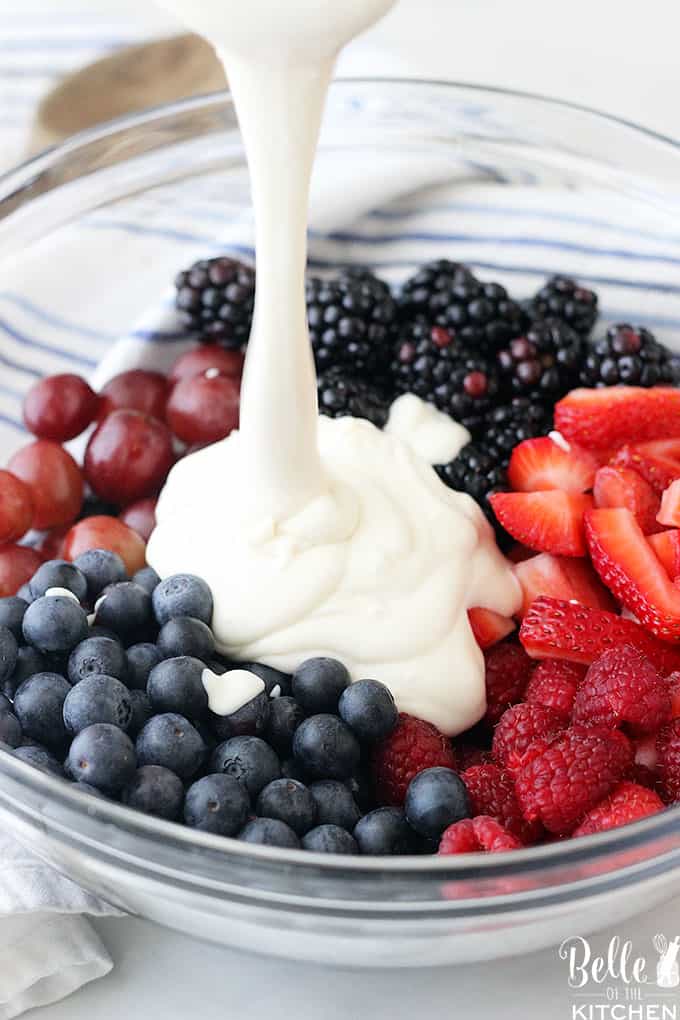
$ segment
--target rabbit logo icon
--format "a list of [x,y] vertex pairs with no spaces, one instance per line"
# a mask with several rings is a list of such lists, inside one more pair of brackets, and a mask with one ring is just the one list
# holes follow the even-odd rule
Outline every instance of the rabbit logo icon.
[[658,986],[662,988],[677,988],[680,984],[680,966],[678,958],[680,954],[680,937],[676,935],[670,943],[665,935],[659,933],[653,937],[653,944],[659,955],[656,971],[656,981]]

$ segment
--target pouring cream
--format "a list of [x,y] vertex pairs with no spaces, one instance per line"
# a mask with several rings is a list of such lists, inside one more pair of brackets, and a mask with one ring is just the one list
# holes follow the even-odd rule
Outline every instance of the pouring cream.
[[357,419],[318,419],[313,359],[307,331],[304,286],[309,182],[327,87],[339,48],[389,9],[395,0],[252,0],[246,5],[229,0],[164,0],[167,6],[210,39],[225,62],[248,156],[256,221],[257,287],[254,323],[246,361],[239,432],[179,462],[170,474],[157,508],[157,526],[148,544],[147,559],[162,577],[185,570],[203,576],[214,592],[213,630],[220,650],[233,659],[259,661],[289,672],[311,655],[331,655],[343,661],[354,679],[373,676],[390,686],[400,709],[430,721],[452,736],[478,721],[485,708],[483,659],[468,624],[467,609],[479,605],[509,616],[520,606],[518,586],[480,510],[469,497],[447,490],[426,462],[399,437]]

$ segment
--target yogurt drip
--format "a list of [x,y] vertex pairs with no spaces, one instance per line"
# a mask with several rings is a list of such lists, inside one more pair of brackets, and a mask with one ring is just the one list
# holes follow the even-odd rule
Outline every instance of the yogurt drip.
[[333,655],[345,663],[353,678],[374,677],[391,687],[400,709],[431,721],[447,734],[456,734],[480,719],[485,706],[483,659],[469,627],[466,609],[478,605],[509,615],[520,606],[518,586],[496,546],[490,527],[471,498],[446,489],[431,469],[403,440],[358,419],[319,419],[313,361],[306,323],[304,284],[309,183],[327,88],[339,48],[392,7],[394,0],[237,0],[165,0],[165,4],[212,41],[226,66],[248,156],[256,221],[257,287],[254,323],[246,360],[239,432],[179,462],[170,474],[157,508],[157,526],[148,544],[147,559],[162,577],[185,570],[203,576],[214,592],[213,628],[220,651],[236,660],[259,661],[288,672],[314,655]]

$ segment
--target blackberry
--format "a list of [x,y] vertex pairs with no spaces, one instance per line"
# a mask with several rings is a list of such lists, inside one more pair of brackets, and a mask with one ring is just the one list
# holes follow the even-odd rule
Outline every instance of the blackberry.
[[596,293],[579,285],[575,280],[564,276],[556,275],[549,279],[527,304],[526,311],[532,321],[543,321],[549,318],[558,318],[565,322],[583,337],[587,337],[596,321],[598,313],[598,298]]
[[604,337],[588,345],[580,374],[580,382],[586,387],[605,387],[620,384],[647,387],[663,384],[675,384],[678,380],[678,372],[671,352],[657,340],[651,332],[642,327],[635,328],[628,324],[618,324],[610,327]]
[[465,265],[444,260],[438,260],[425,265],[403,285],[400,298],[401,313],[408,319],[419,319],[443,327],[452,332],[463,347],[476,353],[493,354],[508,344],[511,339],[523,332],[525,317],[520,305],[511,299],[504,287],[496,283],[479,281]]
[[348,416],[366,419],[381,429],[386,423],[389,411],[389,399],[377,386],[356,377],[346,374],[345,370],[339,367],[335,367],[320,375],[317,381],[319,412],[333,418]]
[[218,343],[229,348],[240,348],[247,342],[252,322],[255,287],[255,270],[237,260],[224,256],[207,260],[198,261],[187,270],[179,273],[175,280],[176,292],[175,303],[182,323],[190,329],[201,333],[205,341]]
[[488,497],[494,492],[503,491],[508,488],[506,470],[496,450],[490,449],[478,442],[471,442],[466,445],[453,460],[443,465],[436,465],[435,470],[443,482],[450,488],[470,495],[480,507],[489,521],[495,526],[496,522]]
[[306,283],[306,296],[309,331],[317,369],[322,373],[335,366],[343,366],[353,375],[372,379],[383,373],[388,363],[396,320],[396,304],[386,284],[366,270],[345,270],[335,278],[326,280],[308,276]]
[[573,328],[560,319],[553,318],[540,322],[535,322],[525,334],[512,340],[507,348],[498,353],[498,363],[501,374],[501,381],[508,393],[535,397],[540,402],[557,400],[572,388],[577,382],[583,354],[583,339]]
[[485,422],[484,444],[487,449],[495,453],[500,464],[507,467],[513,448],[524,440],[546,435],[550,432],[553,426],[553,414],[549,407],[525,397],[516,397],[508,404],[499,406],[490,412]]
[[494,404],[499,390],[498,373],[493,361],[472,354],[461,346],[455,334],[439,326],[430,327],[423,322],[416,322],[407,328],[397,345],[392,364],[393,382],[398,393],[410,392],[433,404],[475,433],[483,424],[484,417]]

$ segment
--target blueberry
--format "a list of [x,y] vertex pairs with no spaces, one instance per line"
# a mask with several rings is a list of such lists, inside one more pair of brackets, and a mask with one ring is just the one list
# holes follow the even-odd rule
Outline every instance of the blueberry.
[[123,560],[117,553],[103,549],[90,549],[79,555],[74,562],[86,579],[88,600],[92,603],[107,586],[126,581],[128,577],[126,568]]
[[157,622],[161,627],[170,620],[179,617],[193,617],[210,626],[213,612],[213,598],[209,587],[203,579],[190,574],[175,574],[158,583],[153,593],[153,609]]
[[357,842],[349,832],[335,825],[323,824],[309,831],[302,839],[302,848],[309,851],[336,854],[358,854],[359,850]]
[[465,785],[461,779],[453,770],[443,767],[431,767],[417,774],[410,783],[407,791],[404,808],[407,821],[416,832],[428,838],[438,839],[448,826],[464,818],[470,817],[470,803]]
[[12,748],[18,748],[22,742],[23,736],[22,728],[15,714],[7,710],[0,712],[0,743],[4,744]]
[[64,677],[55,673],[43,672],[32,675],[23,682],[16,692],[14,703],[14,711],[26,735],[50,747],[58,747],[66,741],[68,736],[63,719],[63,705],[71,686]]
[[211,630],[206,624],[198,619],[186,616],[173,618],[163,625],[158,636],[158,648],[165,657],[186,656],[192,656],[205,662],[211,659],[215,652],[215,640]]
[[12,703],[10,699],[6,696],[4,694],[0,694],[0,714],[7,711],[12,712]]
[[162,656],[154,643],[144,642],[133,645],[127,649],[126,657],[127,661],[126,680],[129,687],[135,689],[146,690],[149,675],[152,669],[162,660]]
[[135,738],[145,724],[153,715],[153,709],[149,698],[145,691],[134,689],[128,691],[131,708],[131,715],[127,730],[129,735]]
[[294,733],[304,718],[302,709],[293,697],[282,697],[270,700],[269,719],[265,732],[265,738],[280,755],[287,755],[291,754]]
[[97,723],[82,730],[72,741],[66,764],[66,770],[72,778],[78,781],[85,781],[99,789],[111,793],[117,793],[130,782],[135,772],[137,765],[134,745],[128,736],[118,727],[104,723]]
[[17,663],[18,653],[18,647],[17,640],[11,630],[7,627],[0,625],[0,685],[4,685],[14,672]]
[[350,682],[349,673],[343,664],[333,658],[319,657],[304,661],[292,675],[292,693],[307,715],[336,712],[340,696]]
[[237,736],[260,736],[265,732],[270,717],[271,705],[270,699],[265,692],[261,692],[232,714],[225,716],[212,715],[212,720],[218,739],[225,740]]
[[250,801],[246,788],[236,779],[226,774],[213,774],[203,777],[191,785],[187,791],[184,803],[184,821],[189,826],[203,831],[226,836],[235,836],[246,822],[250,809]]
[[264,787],[274,780],[280,777],[280,762],[272,748],[262,739],[252,736],[239,736],[227,740],[216,747],[210,759],[211,772],[227,774],[241,781],[252,798],[256,798]]
[[0,599],[0,626],[7,627],[13,634],[17,641],[21,641],[23,637],[22,627],[23,617],[28,606],[28,602],[17,596],[9,596]]
[[13,672],[3,685],[3,690],[9,698],[13,699],[17,690],[24,680],[36,673],[44,672],[47,668],[47,658],[31,646],[23,646],[18,649],[16,666]]
[[300,849],[300,840],[294,831],[284,822],[278,819],[261,817],[250,820],[238,835],[239,840],[247,843],[295,849]]
[[281,774],[282,778],[292,779],[302,783],[306,784],[308,778],[300,764],[291,755],[281,761]]
[[352,832],[362,854],[371,855],[389,855],[406,854],[415,850],[415,841],[414,834],[406,821],[403,810],[396,807],[380,807],[362,816]]
[[382,683],[368,678],[354,683],[344,690],[340,698],[338,706],[339,715],[352,730],[361,742],[372,742],[380,740],[389,735],[396,726],[398,719],[398,711],[391,691]]
[[44,772],[63,778],[65,774],[60,763],[54,755],[45,748],[37,745],[27,745],[16,748],[12,753],[16,757],[21,760]]
[[342,782],[335,780],[322,780],[312,784],[309,788],[317,806],[317,824],[333,825],[351,832],[361,817],[361,812],[350,789]]
[[256,814],[261,817],[278,819],[286,823],[299,837],[316,825],[317,811],[315,799],[307,787],[302,783],[289,779],[282,779],[271,781],[260,793],[256,803]]
[[96,637],[104,637],[121,644],[119,637],[111,628],[100,625],[92,625],[89,629],[89,637],[93,638]]
[[67,671],[69,679],[74,686],[91,675],[105,675],[124,681],[126,676],[126,659],[125,652],[121,644],[117,639],[97,636],[86,638],[72,651],[68,661]]
[[151,600],[149,594],[141,587],[133,582],[121,582],[108,587],[97,602],[95,623],[112,629],[126,646],[144,639],[151,623]]
[[172,821],[179,819],[184,799],[184,787],[180,778],[169,769],[156,765],[146,765],[137,769],[131,780],[122,792],[122,802],[128,806],[149,814]]
[[304,720],[295,732],[293,743],[293,753],[310,775],[316,778],[330,778],[341,779],[349,777],[360,763],[360,749],[356,738],[343,721],[336,716],[328,714],[318,714]]
[[173,771],[184,780],[192,779],[202,766],[205,756],[205,744],[200,734],[185,717],[175,713],[167,713],[153,716],[143,727],[137,736],[136,749],[139,765],[154,764],[161,765]]
[[44,562],[38,569],[29,582],[29,587],[31,594],[34,599],[44,596],[50,588],[62,588],[72,592],[80,602],[85,602],[88,592],[88,587],[86,577],[76,565],[64,560],[55,559]]
[[151,595],[160,581],[158,574],[150,566],[146,566],[138,571],[134,574],[132,580]]
[[279,688],[279,696],[290,696],[292,688],[292,679],[290,675],[279,671],[271,667],[258,663],[246,663],[239,667],[249,671],[260,677],[265,684],[266,693],[270,696],[277,687]]
[[184,655],[163,660],[151,670],[148,680],[147,693],[156,712],[176,712],[193,721],[206,715],[208,708],[208,697],[202,681],[204,665],[199,659]]
[[66,728],[70,734],[74,735],[96,723],[108,723],[126,730],[130,724],[132,710],[128,690],[119,680],[110,676],[94,674],[85,678],[68,692],[63,707],[63,715]]
[[41,651],[48,653],[68,653],[88,636],[88,623],[86,613],[74,599],[64,596],[43,597],[37,599],[27,608],[23,622],[23,634],[26,642]]
[[29,604],[33,601],[33,596],[31,595],[30,588],[28,582],[20,587],[16,593],[16,597],[17,597]]

